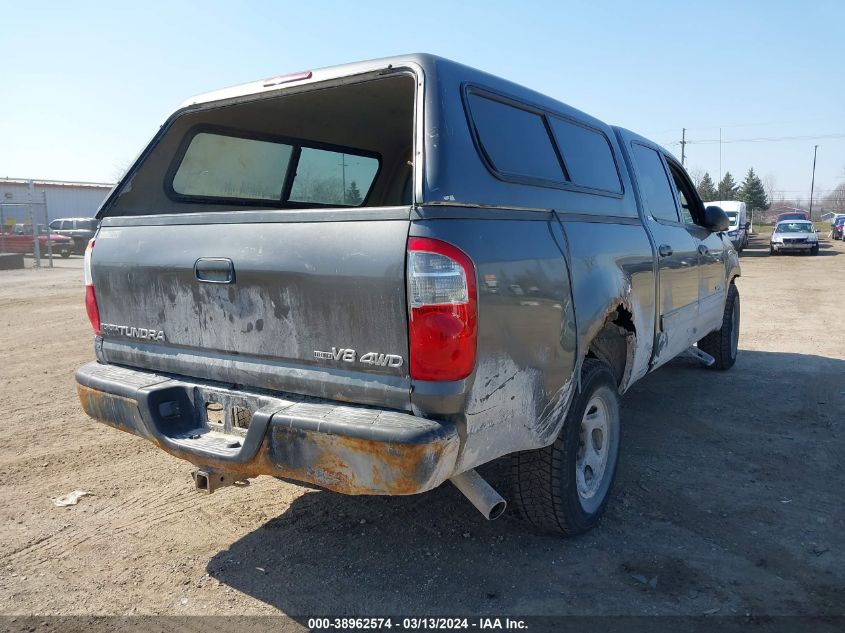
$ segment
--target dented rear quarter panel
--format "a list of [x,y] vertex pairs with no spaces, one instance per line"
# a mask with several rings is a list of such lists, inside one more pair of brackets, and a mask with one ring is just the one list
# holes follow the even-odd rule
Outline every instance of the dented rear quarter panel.
[[466,380],[444,383],[412,382],[412,405],[418,413],[429,416],[442,416],[456,421],[462,440],[462,449],[456,470],[463,471],[507,453],[550,443],[556,433],[561,408],[568,403],[576,361],[576,324],[564,251],[563,232],[553,213],[517,215],[504,220],[498,212],[489,212],[487,219],[461,217],[463,209],[421,210],[423,218],[411,225],[411,235],[440,239],[456,245],[471,257],[476,266],[478,293],[478,340],[476,369]]

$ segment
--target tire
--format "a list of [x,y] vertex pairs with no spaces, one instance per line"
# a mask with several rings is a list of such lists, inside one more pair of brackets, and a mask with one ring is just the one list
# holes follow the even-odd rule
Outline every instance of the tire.
[[728,292],[721,327],[698,341],[698,349],[714,357],[715,363],[709,368],[719,370],[726,370],[731,368],[736,360],[738,348],[740,317],[740,300],[738,291],[735,284],[731,283]]
[[[588,357],[584,361],[581,373],[581,389],[573,399],[560,432],[553,444],[544,448],[516,453],[512,457],[513,500],[521,516],[539,530],[570,536],[586,532],[596,525],[605,511],[617,469],[620,442],[619,401],[617,386],[612,372],[606,364]],[[584,436],[590,425],[594,425],[588,436],[589,445],[584,443]],[[595,469],[602,471],[596,478]]]
[[70,254],[71,254],[69,250],[66,250],[61,252],[61,257],[67,259],[65,258],[69,258]]
[[820,246],[816,245],[811,248],[810,253],[811,255],[816,256],[819,254],[819,247]]
[[774,248],[770,246],[770,256],[772,256],[776,255],[776,252]]

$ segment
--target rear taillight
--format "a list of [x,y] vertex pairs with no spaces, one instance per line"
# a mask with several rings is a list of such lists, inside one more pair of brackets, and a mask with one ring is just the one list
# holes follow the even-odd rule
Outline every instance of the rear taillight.
[[84,259],[85,304],[88,317],[94,330],[95,334],[99,335],[101,331],[99,312],[94,288],[91,267],[91,262],[92,252],[95,244],[95,240],[91,239],[86,247]]
[[474,370],[476,355],[477,321],[477,296],[475,267],[467,255],[451,244],[428,238],[411,237],[408,242],[407,280],[408,284],[410,377],[417,380],[442,381],[461,380]]

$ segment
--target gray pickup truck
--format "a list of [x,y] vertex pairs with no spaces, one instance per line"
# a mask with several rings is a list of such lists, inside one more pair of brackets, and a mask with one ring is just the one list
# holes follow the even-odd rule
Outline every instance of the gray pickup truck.
[[203,95],[186,102],[168,119],[97,212],[101,227],[85,253],[86,306],[94,331],[95,359],[76,374],[81,405],[95,419],[148,439],[170,454],[194,463],[195,487],[205,492],[261,474],[302,482],[347,494],[406,495],[428,491],[450,479],[488,519],[502,514],[506,502],[474,469],[509,454],[513,481],[509,496],[524,518],[540,529],[572,534],[591,528],[604,511],[616,470],[620,441],[619,396],[642,377],[685,351],[717,369],[731,368],[738,352],[738,257],[724,235],[728,219],[720,207],[705,207],[678,161],[655,143],[516,84],[435,56],[409,55],[280,76]]

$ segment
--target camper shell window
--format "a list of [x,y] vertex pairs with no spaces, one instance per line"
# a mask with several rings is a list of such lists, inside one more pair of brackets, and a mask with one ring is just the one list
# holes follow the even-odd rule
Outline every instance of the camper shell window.
[[565,189],[619,198],[624,194],[617,164],[609,141],[604,132],[581,122],[568,119],[556,113],[472,86],[466,86],[465,91],[465,107],[476,146],[489,171],[502,180],[538,186]]
[[247,207],[255,209],[311,209],[402,206],[410,204],[407,196],[412,191],[417,79],[411,71],[399,70],[388,76],[373,73],[305,86],[279,94],[261,94],[235,102],[220,102],[188,107],[170,119],[102,208],[101,217],[235,211]]
[[234,130],[215,128],[198,128],[190,133],[172,166],[168,192],[171,196],[188,201],[222,200],[243,203],[280,203],[287,206],[312,205],[341,206],[360,206],[364,204],[380,167],[380,155],[344,147],[307,145],[307,141],[262,135],[244,135]]

